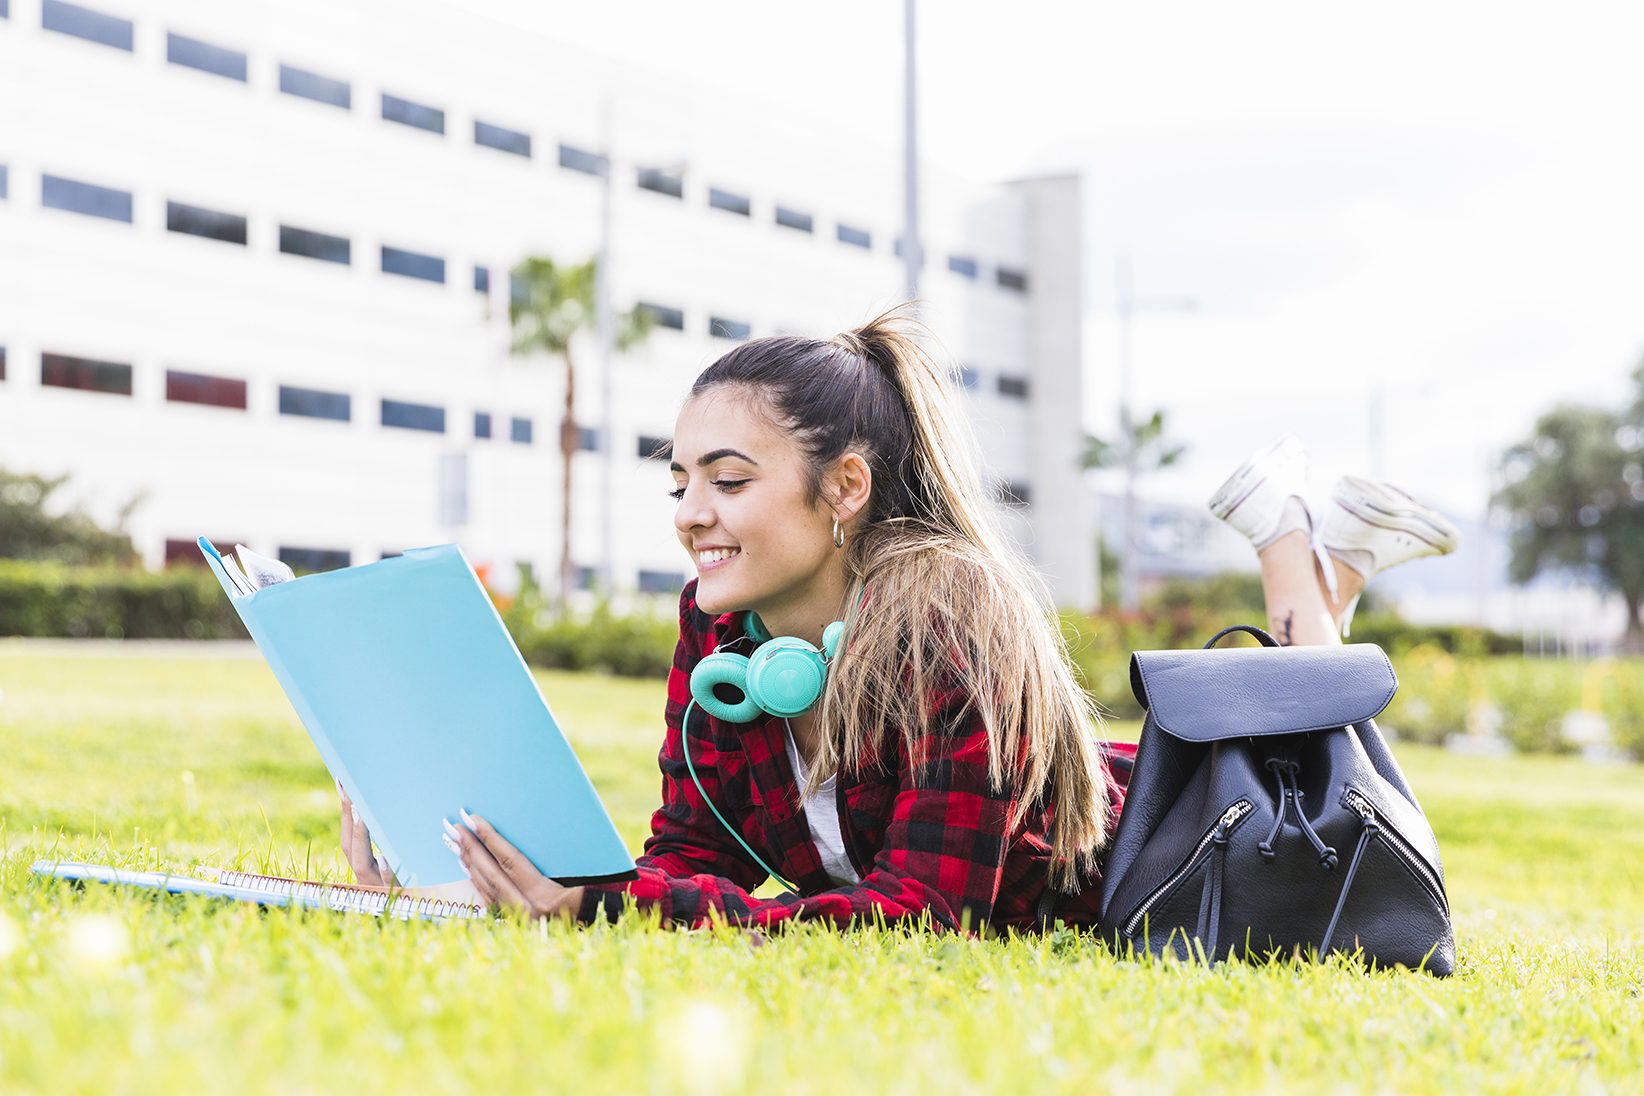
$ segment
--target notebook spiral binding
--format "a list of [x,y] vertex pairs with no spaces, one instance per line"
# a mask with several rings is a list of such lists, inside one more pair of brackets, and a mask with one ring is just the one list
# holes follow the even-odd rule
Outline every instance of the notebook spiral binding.
[[374,916],[387,916],[402,920],[425,919],[480,919],[486,917],[487,909],[470,903],[398,893],[390,906],[388,893],[375,888],[297,880],[217,869],[201,869],[202,874],[210,873],[219,884],[289,899],[308,906],[327,906],[336,911],[358,912]]

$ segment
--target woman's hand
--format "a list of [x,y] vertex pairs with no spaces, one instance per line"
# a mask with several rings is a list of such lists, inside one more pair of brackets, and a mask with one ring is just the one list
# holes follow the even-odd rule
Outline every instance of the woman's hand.
[[460,827],[444,821],[448,843],[459,856],[476,889],[491,903],[523,913],[531,920],[551,916],[576,918],[585,892],[583,887],[567,888],[542,875],[531,862],[502,837],[482,818],[463,811],[462,818],[465,825]]
[[338,781],[337,789],[341,802],[340,831],[340,846],[359,883],[368,886],[397,888],[398,884],[386,860],[374,854],[368,829]]

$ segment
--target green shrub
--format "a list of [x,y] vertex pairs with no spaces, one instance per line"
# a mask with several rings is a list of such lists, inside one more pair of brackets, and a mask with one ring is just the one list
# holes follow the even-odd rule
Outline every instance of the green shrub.
[[1608,723],[1612,739],[1616,746],[1637,760],[1644,761],[1644,663],[1637,660],[1613,660],[1603,667],[1603,672],[1597,683],[1599,687],[1598,701]]
[[588,615],[551,611],[530,571],[522,567],[519,592],[511,600],[500,602],[504,619],[526,661],[539,667],[578,670],[595,670],[633,677],[667,677],[679,634],[675,607],[670,600],[658,597],[637,602],[626,615],[614,614],[608,601],[601,598]]
[[1392,611],[1358,612],[1352,622],[1349,642],[1369,642],[1379,646],[1391,656],[1401,655],[1420,646],[1432,646],[1454,655],[1467,656],[1522,654],[1522,638],[1468,625],[1419,625],[1404,620]]
[[1504,657],[1487,661],[1488,695],[1501,716],[1500,733],[1517,751],[1563,753],[1573,749],[1562,734],[1564,716],[1580,707],[1583,664],[1567,661]]
[[160,572],[114,567],[71,567],[59,563],[0,559],[0,635],[55,637],[158,638],[247,638],[247,633],[213,574],[202,568],[175,568]]
[[1435,644],[1425,644],[1409,650],[1396,659],[1394,665],[1400,683],[1395,697],[1379,720],[1403,739],[1433,745],[1442,744],[1447,736],[1465,732],[1467,717],[1481,688],[1477,660],[1459,659]]

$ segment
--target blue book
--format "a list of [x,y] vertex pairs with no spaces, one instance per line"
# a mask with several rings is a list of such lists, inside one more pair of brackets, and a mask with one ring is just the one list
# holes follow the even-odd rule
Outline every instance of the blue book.
[[459,860],[442,841],[442,818],[458,822],[461,809],[484,817],[544,874],[567,886],[635,878],[635,864],[478,577],[455,544],[418,549],[379,562],[262,585],[222,556],[204,536],[198,543],[333,775],[342,784],[402,887],[424,888],[464,882]]

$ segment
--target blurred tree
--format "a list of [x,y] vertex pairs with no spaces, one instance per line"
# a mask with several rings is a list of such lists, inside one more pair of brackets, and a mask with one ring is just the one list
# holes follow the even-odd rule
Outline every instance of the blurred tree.
[[[128,535],[121,528],[108,532],[78,508],[58,515],[48,514],[47,499],[67,481],[67,476],[49,479],[36,475],[12,473],[0,467],[0,558],[53,560],[73,565],[115,564],[132,565],[139,559]],[[136,499],[120,513],[121,524],[136,505]]]
[[1121,409],[1120,436],[1116,442],[1110,442],[1093,435],[1087,435],[1082,464],[1084,468],[1123,468],[1125,472],[1125,502],[1123,538],[1120,547],[1119,601],[1122,608],[1136,609],[1140,602],[1136,557],[1136,482],[1139,477],[1175,464],[1186,451],[1186,446],[1165,439],[1165,413],[1157,409],[1150,418],[1137,422],[1131,419],[1127,409]]
[[[562,462],[562,549],[558,598],[561,605],[573,584],[574,568],[572,555],[572,461],[582,442],[582,432],[574,413],[576,371],[572,351],[575,335],[598,326],[596,303],[597,259],[573,266],[557,264],[547,257],[529,257],[512,270],[510,285],[510,318],[513,334],[512,353],[523,355],[538,351],[562,358],[565,365],[564,404],[559,433]],[[654,320],[647,310],[638,307],[616,318],[616,348],[623,351],[645,340]]]
[[1509,577],[1515,582],[1526,582],[1541,572],[1560,569],[1581,573],[1603,588],[1618,591],[1627,607],[1627,624],[1621,648],[1629,653],[1644,653],[1644,625],[1639,618],[1644,595],[1644,434],[1627,419],[1644,407],[1644,366],[1639,371],[1640,401],[1625,416],[1597,408],[1561,406],[1540,417],[1531,438],[1507,449],[1501,464],[1507,483],[1491,501],[1511,518]]

